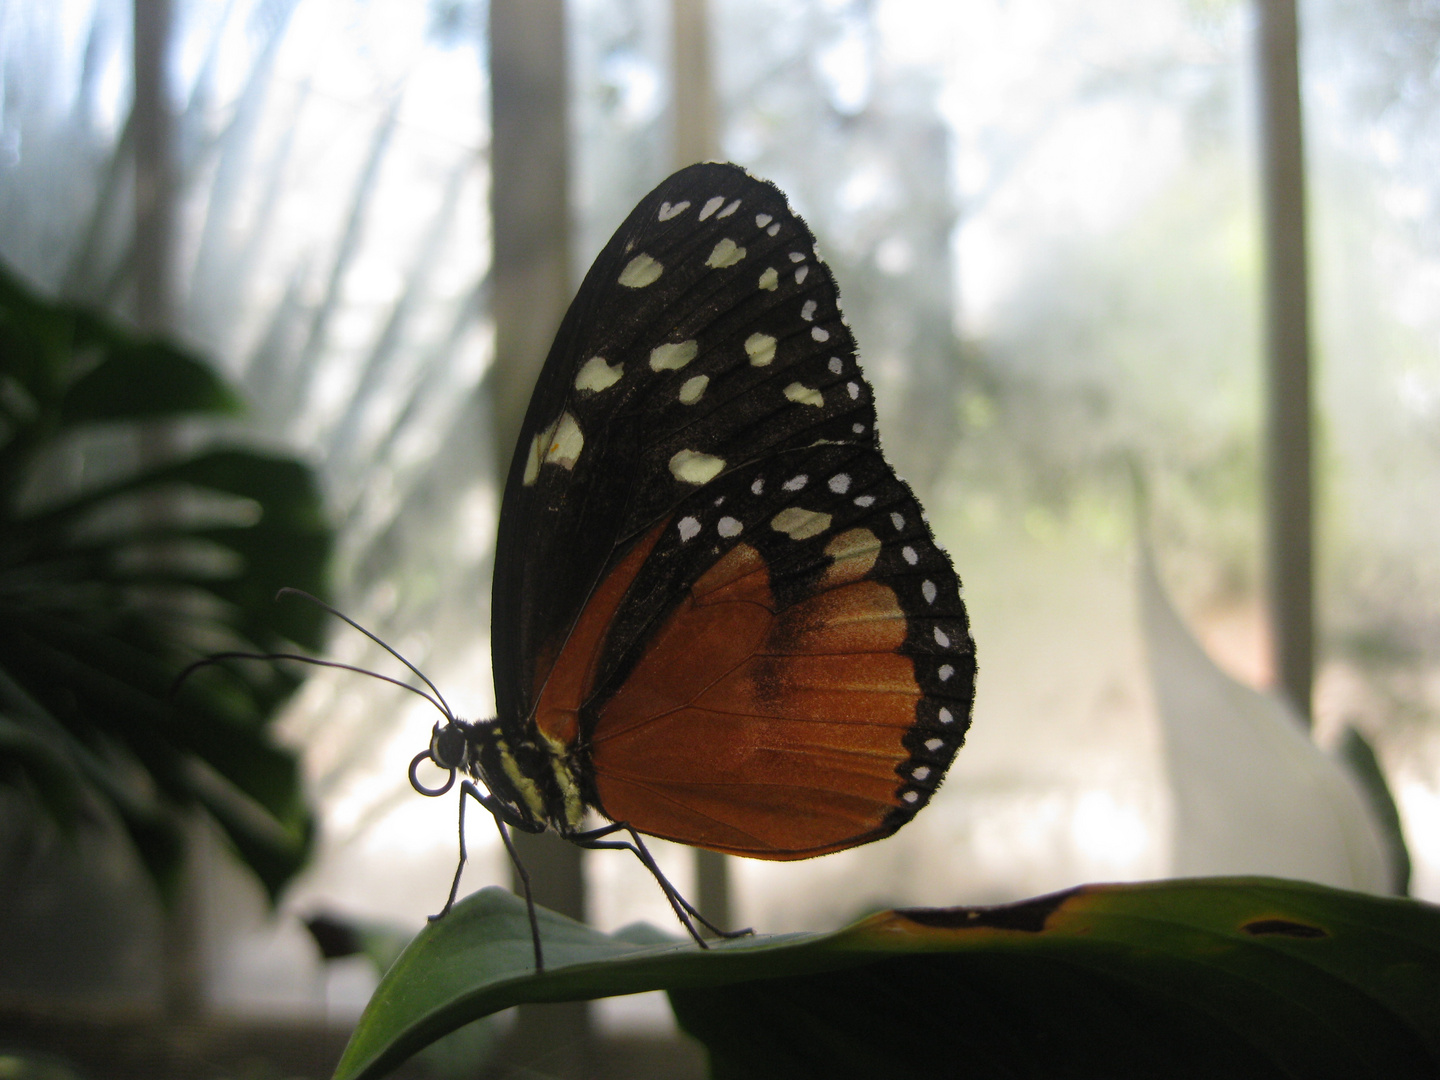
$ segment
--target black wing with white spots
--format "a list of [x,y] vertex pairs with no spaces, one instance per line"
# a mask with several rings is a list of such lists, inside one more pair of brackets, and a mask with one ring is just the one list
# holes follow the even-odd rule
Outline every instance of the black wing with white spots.
[[598,256],[566,316],[536,387],[507,480],[497,550],[492,628],[497,702],[501,725],[529,724],[549,670],[599,585],[636,544],[664,526],[615,612],[589,682],[595,703],[615,694],[690,587],[739,543],[751,545],[765,561],[776,601],[782,608],[813,596],[837,558],[836,537],[873,536],[865,574],[894,591],[907,621],[901,653],[914,659],[920,700],[896,799],[903,818],[925,803],[964,736],[973,692],[974,662],[966,615],[950,560],[937,546],[915,498],[880,454],[871,389],[860,372],[854,339],[841,314],[835,280],[816,253],[814,237],[778,189],[732,165],[704,164],[678,171],[641,202]]

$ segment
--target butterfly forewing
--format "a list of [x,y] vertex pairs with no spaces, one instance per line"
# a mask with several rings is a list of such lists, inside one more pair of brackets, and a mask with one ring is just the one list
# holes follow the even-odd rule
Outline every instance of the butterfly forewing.
[[924,804],[964,736],[973,690],[974,659],[958,582],[913,496],[880,455],[873,405],[831,275],[816,254],[814,238],[777,189],[733,166],[710,164],[683,169],[642,201],[596,260],[562,326],[530,405],[507,485],[497,555],[494,620],[497,702],[503,722],[532,723],[543,695],[569,702],[564,724],[547,704],[538,718],[542,732],[577,749],[589,798],[610,816],[672,839],[772,858],[800,857],[886,835]]

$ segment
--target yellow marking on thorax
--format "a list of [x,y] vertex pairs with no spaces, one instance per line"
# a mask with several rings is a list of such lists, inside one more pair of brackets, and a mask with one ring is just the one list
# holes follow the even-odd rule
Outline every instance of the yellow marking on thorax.
[[537,785],[530,779],[524,775],[504,739],[497,738],[496,743],[504,772],[520,795],[535,818],[542,821],[546,819],[543,797]]
[[551,757],[553,772],[561,788],[564,799],[566,823],[571,829],[579,829],[583,823],[584,810],[578,785],[573,774],[567,765],[559,757]]
[[565,743],[548,735],[542,730],[541,734],[548,750],[552,769],[564,799],[566,825],[573,829],[581,828],[584,817],[584,809],[578,783],[565,759],[569,750]]

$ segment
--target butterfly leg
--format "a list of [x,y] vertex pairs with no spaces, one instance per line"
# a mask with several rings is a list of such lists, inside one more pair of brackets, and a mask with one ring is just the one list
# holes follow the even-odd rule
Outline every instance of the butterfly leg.
[[[676,900],[696,919],[707,929],[720,938],[725,939],[752,936],[754,932],[752,928],[731,931],[722,929],[709,921],[677,890],[670,886]],[[666,887],[670,885],[659,872],[658,867],[639,834],[628,824],[619,826],[629,833],[635,845],[631,848],[663,883]]]
[[495,821],[501,837],[522,884],[530,927],[535,960],[535,968],[537,974],[543,971],[543,956],[535,904],[533,900],[529,875],[514,846],[505,822],[497,815]]
[[[690,914],[693,910],[663,874],[651,858],[627,840],[605,840],[590,834],[581,834],[570,838],[577,846],[592,850],[628,850],[637,855],[656,879],[678,919],[702,949],[708,949],[708,945],[694,925]],[[614,833],[613,827],[598,831],[602,837]]]
[[[630,850],[654,876],[682,924],[702,948],[708,948],[708,944],[696,930],[693,920],[697,920],[706,928],[719,937],[728,939],[753,934],[753,930],[726,931],[717,927],[702,915],[667,879],[635,830],[626,823],[614,823],[569,838],[579,846],[594,849]],[[631,840],[605,840],[604,838],[622,830],[629,834]]]
[[519,857],[507,828],[507,824],[530,831],[536,831],[526,822],[518,818],[504,804],[480,791],[471,780],[462,782],[459,803],[459,860],[446,903],[440,912],[429,917],[429,921],[436,921],[448,914],[454,905],[462,873],[468,857],[465,839],[466,796],[473,798],[491,814],[522,884],[532,936],[537,972],[543,971],[543,958],[536,911],[528,873]]
[[453,907],[464,867],[468,857],[465,838],[465,822],[466,798],[473,786],[467,779],[462,785],[458,811],[458,825],[459,859],[446,902],[441,911],[428,917],[429,922],[437,921],[447,915]]

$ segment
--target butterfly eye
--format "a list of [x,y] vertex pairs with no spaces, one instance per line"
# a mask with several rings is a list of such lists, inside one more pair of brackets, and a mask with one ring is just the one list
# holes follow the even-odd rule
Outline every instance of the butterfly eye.
[[464,733],[458,728],[448,723],[442,726],[437,725],[431,740],[430,755],[437,766],[446,769],[460,769],[464,766],[466,755],[466,742]]

